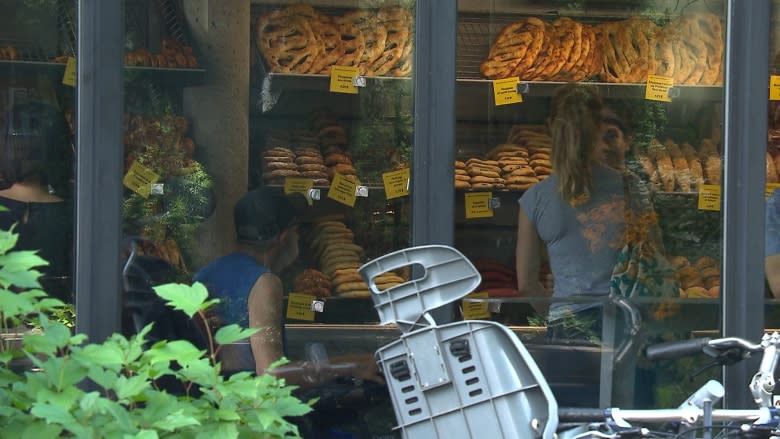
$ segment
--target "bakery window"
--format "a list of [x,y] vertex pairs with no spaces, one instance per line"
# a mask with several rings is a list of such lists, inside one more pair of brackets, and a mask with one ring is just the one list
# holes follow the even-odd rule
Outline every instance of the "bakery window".
[[[470,257],[482,274],[482,284],[459,308],[461,318],[489,318],[510,325],[524,340],[548,377],[560,405],[618,404],[637,407],[670,405],[718,372],[710,370],[686,384],[695,370],[677,363],[666,370],[641,360],[642,343],[689,337],[692,330],[717,330],[722,240],[720,198],[722,171],[724,3],[698,1],[640,8],[633,2],[589,2],[551,5],[532,1],[519,3],[459,1],[457,26],[457,130],[454,170],[456,247]],[[643,235],[659,235],[658,253],[665,263],[669,286],[660,298],[636,292],[624,300],[614,282],[620,273],[616,267],[633,226],[640,225]],[[571,84],[600,100],[596,138],[591,155],[580,144],[567,148],[565,123],[582,124],[589,112],[578,112],[558,102],[590,105],[590,101],[563,90]],[[584,198],[563,200],[560,181],[577,182],[576,172],[587,168],[591,184]],[[626,213],[638,210],[629,180],[644,188],[641,197],[651,208],[641,221],[630,220]],[[522,231],[520,214],[531,227]]]

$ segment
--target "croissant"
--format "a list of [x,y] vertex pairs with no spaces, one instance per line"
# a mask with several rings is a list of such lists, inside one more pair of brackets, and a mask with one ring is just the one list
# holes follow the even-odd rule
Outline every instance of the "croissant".
[[721,158],[717,155],[713,154],[705,158],[704,165],[705,176],[709,184],[717,185],[721,185],[721,177],[722,165]]

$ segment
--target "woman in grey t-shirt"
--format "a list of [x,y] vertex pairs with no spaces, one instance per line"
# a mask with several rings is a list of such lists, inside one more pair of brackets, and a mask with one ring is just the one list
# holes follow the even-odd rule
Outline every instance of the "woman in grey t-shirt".
[[[527,191],[519,200],[518,235],[516,254],[516,267],[519,291],[526,296],[547,296],[538,275],[544,248],[547,252],[554,281],[553,298],[580,298],[572,301],[553,301],[548,312],[548,339],[557,344],[587,341],[601,337],[603,302],[596,297],[609,295],[609,282],[622,245],[625,220],[623,164],[625,156],[624,128],[619,120],[605,121],[606,112],[595,88],[581,84],[571,84],[560,87],[554,98],[549,122],[552,138],[552,158],[553,174]],[[598,390],[591,392],[570,392],[556,395],[564,405],[592,405],[598,403]],[[561,358],[551,360],[560,374],[560,368],[569,365],[578,369],[575,373],[581,375],[586,367],[581,358]],[[604,141],[605,135],[614,137],[609,143]],[[592,382],[598,383],[598,376],[588,378]],[[580,300],[591,296],[597,300]],[[561,351],[561,355],[577,355]]]

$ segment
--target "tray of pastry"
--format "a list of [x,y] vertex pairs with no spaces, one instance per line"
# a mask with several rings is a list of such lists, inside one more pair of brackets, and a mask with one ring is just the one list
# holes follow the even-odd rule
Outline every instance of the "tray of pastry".
[[[724,35],[722,19],[715,14],[703,12],[681,14],[661,25],[650,19],[636,15],[619,18],[566,17],[549,15],[460,14],[457,31],[457,77],[462,80],[491,80],[509,77],[517,77],[532,84],[543,82],[589,81],[603,85],[620,84],[644,85],[649,74],[672,77],[676,85],[709,88],[721,88],[723,75]],[[613,88],[609,90],[619,98],[625,87]],[[625,59],[633,59],[634,63],[626,63]]]
[[369,77],[400,78],[411,76],[414,44],[414,10],[398,6],[360,9],[323,8],[302,4],[284,6],[253,5],[252,14],[253,23],[252,29],[255,63],[261,74],[327,76],[334,65],[341,66],[358,67],[360,76]]

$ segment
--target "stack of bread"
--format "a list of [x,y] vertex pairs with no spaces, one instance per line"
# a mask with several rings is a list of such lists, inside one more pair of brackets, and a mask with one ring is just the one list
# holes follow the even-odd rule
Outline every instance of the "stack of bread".
[[539,181],[529,161],[529,156],[528,149],[524,146],[509,143],[497,145],[486,154],[487,159],[497,160],[501,169],[501,175],[506,184],[506,189],[511,190],[526,190]]
[[314,186],[328,186],[329,182],[327,170],[324,159],[318,147],[300,146],[293,149],[296,156],[295,162],[298,166],[298,170],[303,178],[312,178]]
[[280,146],[268,148],[263,152],[263,179],[266,184],[283,184],[286,177],[300,177],[301,175],[298,170],[298,166],[295,162],[296,155],[293,151],[286,147]]
[[323,113],[317,113],[312,118],[312,127],[316,131],[321,153],[324,158],[323,162],[327,176],[331,180],[336,173],[352,176],[356,176],[357,172],[353,165],[351,153],[349,152],[347,138],[346,130],[332,115]]
[[294,292],[316,296],[318,298],[326,298],[330,296],[331,286],[331,282],[329,277],[316,269],[308,268],[298,274],[294,280]]
[[339,16],[325,15],[308,5],[296,4],[266,13],[258,18],[255,27],[255,42],[262,56],[272,71],[282,73],[329,74],[332,66],[356,66],[363,76],[409,76],[412,69],[414,20],[410,10],[402,7],[386,7],[375,10],[364,9],[351,11]]
[[568,18],[560,18],[547,22],[535,17],[527,17],[505,26],[497,35],[480,69],[483,76],[489,79],[496,79],[516,76],[526,81],[580,81],[591,78],[617,83],[640,83],[646,81],[648,75],[659,75],[673,78],[675,84],[715,85],[723,82],[723,46],[724,36],[720,18],[710,13],[694,13],[680,16],[662,27],[648,19],[638,16],[591,26]]
[[704,139],[697,151],[690,143],[677,144],[669,139],[662,143],[653,139],[647,149],[647,153],[638,153],[638,159],[651,184],[655,190],[670,192],[696,192],[702,184],[720,185],[721,179],[722,161],[714,142],[709,139]]
[[465,170],[469,177],[469,182],[472,189],[495,189],[500,190],[505,189],[506,185],[504,180],[501,176],[501,169],[497,160],[484,160],[476,158],[469,158],[465,163],[466,167]]
[[363,248],[354,243],[354,234],[343,222],[338,220],[327,219],[316,222],[312,225],[310,246],[314,257],[318,262],[322,272],[330,278],[334,296],[369,297],[368,287],[359,275],[357,271],[361,264],[361,259]]
[[542,125],[512,125],[506,142],[525,146],[529,155],[529,163],[539,181],[546,179],[552,172],[551,158],[552,146],[552,139],[547,132],[547,128]]
[[456,159],[455,164],[455,169],[454,184],[456,189],[470,189],[471,187],[470,181],[471,177],[469,175],[467,171],[465,162]]
[[714,298],[719,296],[720,292],[720,272],[718,262],[714,259],[708,256],[704,256],[699,258],[692,264],[688,258],[682,256],[674,256],[669,258],[670,262],[675,268],[681,287],[680,297],[703,298]]

